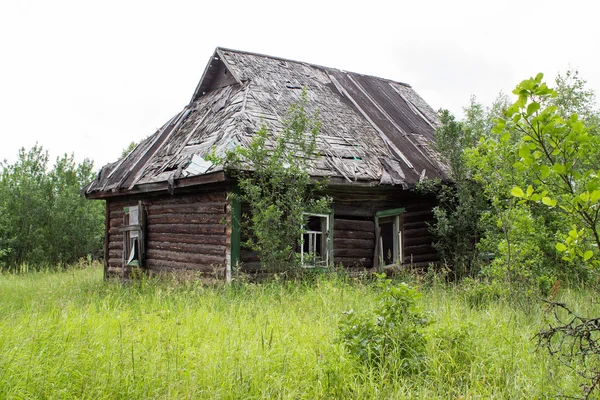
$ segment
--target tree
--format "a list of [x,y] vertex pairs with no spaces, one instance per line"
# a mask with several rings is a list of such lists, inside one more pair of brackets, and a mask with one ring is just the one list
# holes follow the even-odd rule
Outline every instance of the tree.
[[562,240],[556,245],[556,249],[564,254],[563,259],[567,261],[575,261],[580,260],[593,267],[593,274],[599,274],[600,262],[597,258],[600,245],[600,230],[598,224],[600,220],[600,161],[597,156],[600,149],[600,137],[591,133],[589,127],[574,113],[567,117],[552,101],[557,97],[557,92],[542,82],[543,75],[539,74],[534,78],[523,80],[513,92],[519,96],[517,101],[507,110],[505,119],[499,119],[497,129],[507,134],[518,133],[521,139],[518,144],[519,161],[514,165],[521,170],[528,170],[532,175],[532,184],[525,188],[516,185],[510,193],[524,202],[536,202],[562,213],[568,222],[569,230],[560,232]]
[[324,182],[311,181],[310,170],[312,161],[318,155],[316,143],[320,128],[317,111],[311,118],[306,111],[307,101],[306,89],[304,90],[298,103],[292,104],[288,110],[286,118],[282,121],[283,129],[273,135],[265,125],[256,133],[247,148],[240,146],[220,157],[214,153],[207,158],[215,164],[224,165],[229,174],[236,177],[241,193],[233,195],[240,201],[248,204],[251,213],[242,218],[242,229],[248,233],[244,246],[257,252],[263,268],[270,272],[291,271],[299,267],[298,244],[306,221],[305,212],[324,212],[330,207],[327,197],[315,195],[316,191],[323,188]]
[[430,225],[430,230],[436,237],[433,245],[440,254],[445,263],[451,267],[454,277],[459,279],[477,272],[477,251],[476,244],[480,236],[479,222],[481,213],[487,206],[479,185],[470,178],[470,173],[464,157],[464,150],[472,147],[476,141],[475,130],[468,129],[464,123],[457,121],[453,115],[447,110],[440,110],[438,113],[442,126],[436,130],[436,147],[449,166],[453,182],[449,184],[440,182],[422,182],[419,190],[435,193],[439,204],[433,209],[435,222]]
[[28,151],[22,148],[15,164],[1,163],[2,171],[0,178],[0,265],[11,270],[18,268],[23,264],[27,264],[32,268],[62,266],[77,261],[78,258],[95,253],[101,248],[104,216],[102,204],[87,201],[80,193],[82,187],[94,178],[92,161],[85,160],[80,164],[75,164],[74,155],[58,158],[53,168],[48,171],[48,153],[38,144]]
[[124,158],[125,157],[130,153],[137,147],[137,143],[133,141],[131,142],[130,142],[128,146],[123,149],[121,153],[120,158]]

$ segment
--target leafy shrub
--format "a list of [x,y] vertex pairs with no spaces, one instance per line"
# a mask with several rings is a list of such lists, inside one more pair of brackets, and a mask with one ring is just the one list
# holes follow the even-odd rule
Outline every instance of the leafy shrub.
[[481,307],[486,305],[493,301],[497,301],[509,294],[509,287],[505,284],[497,280],[489,282],[467,278],[463,280],[461,288],[465,300],[468,305],[472,307]]
[[390,280],[381,279],[378,283],[382,291],[377,298],[377,304],[372,314],[358,315],[352,310],[345,312],[339,328],[339,339],[344,345],[350,354],[367,366],[380,366],[384,364],[393,364],[397,373],[412,373],[420,370],[424,364],[426,339],[423,333],[424,327],[428,324],[428,320],[415,304],[421,295],[416,289],[405,283],[393,286]]

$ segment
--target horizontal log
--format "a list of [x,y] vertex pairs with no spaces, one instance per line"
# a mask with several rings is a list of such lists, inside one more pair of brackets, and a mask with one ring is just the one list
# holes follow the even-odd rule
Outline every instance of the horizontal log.
[[406,246],[412,246],[417,245],[430,244],[434,241],[434,237],[430,235],[426,236],[414,236],[408,237],[405,235],[403,239],[403,245]]
[[121,259],[122,257],[122,253],[123,253],[122,249],[118,249],[114,250],[109,250],[109,259],[113,258],[114,259]]
[[334,264],[336,265],[341,264],[345,267],[358,267],[371,268],[373,264],[371,259],[368,258],[364,259],[360,258],[359,259],[351,257],[334,257]]
[[431,209],[427,209],[429,210],[425,210],[413,212],[406,212],[402,214],[404,222],[429,221],[433,219],[433,213]]
[[195,263],[160,260],[148,259],[145,264],[150,271],[154,273],[166,272],[175,273],[184,271],[189,272],[196,272],[202,274],[200,277],[205,276],[216,277],[224,277],[225,269],[224,264],[216,265],[195,264]]
[[404,237],[408,238],[409,237],[421,237],[430,235],[429,228],[419,228],[417,229],[404,229],[403,232]]
[[428,221],[416,221],[414,222],[403,222],[402,226],[404,231],[405,230],[418,229],[425,228],[429,228],[427,224],[428,224]]
[[334,236],[334,249],[350,248],[361,249],[368,249],[373,250],[375,246],[374,239],[356,239],[338,238]]
[[212,255],[199,254],[185,253],[153,249],[148,249],[146,252],[146,261],[151,260],[173,261],[194,264],[210,265],[215,264],[225,264],[225,257]]
[[349,216],[353,217],[374,218],[375,212],[371,209],[367,208],[363,206],[358,206],[342,204],[333,204],[333,209],[335,217]]
[[123,248],[123,244],[122,240],[120,241],[112,241],[108,243],[109,250],[117,250],[121,251]]
[[157,214],[175,214],[196,213],[219,214],[225,214],[226,202],[201,202],[199,203],[169,204],[155,204],[147,207],[148,213],[149,216]]
[[114,219],[121,220],[123,219],[124,212],[125,211],[121,208],[117,210],[111,210],[109,215],[110,219]]
[[[360,231],[342,230],[334,229],[334,239],[360,239],[371,240],[373,241],[375,236],[374,232]],[[333,227],[336,228],[338,227]]]
[[207,203],[220,202],[224,203],[226,200],[227,193],[223,191],[224,192],[211,192],[195,194],[185,194],[151,199],[143,201],[143,204],[149,208],[158,205],[190,204],[195,203]]
[[334,249],[334,258],[340,257],[345,258],[343,257],[360,258],[373,258],[374,249],[357,249],[347,248],[345,249]]
[[147,236],[149,244],[154,241],[162,242],[179,243],[200,244],[226,245],[226,236],[222,234],[214,235],[192,234],[182,234],[160,233],[149,232]]
[[190,224],[149,224],[147,228],[148,233],[165,233],[188,234],[225,234],[225,225],[221,224],[196,224],[198,225]]
[[118,260],[117,258],[109,258],[108,262],[110,267],[119,268],[121,268],[122,264],[122,260],[119,256]]
[[121,219],[110,219],[109,224],[110,227],[113,228],[118,228],[122,226],[123,226],[123,220]]
[[407,256],[411,254],[415,255],[428,254],[434,254],[436,253],[435,249],[432,248],[430,244],[425,244],[423,245],[404,246],[403,253],[406,257]]
[[220,224],[224,217],[224,215],[195,214],[186,214],[170,215],[161,214],[157,215],[149,215],[147,219],[147,225],[154,224]]
[[111,233],[113,229],[109,229],[109,241],[122,241],[123,237],[123,233],[116,229],[116,233]]
[[226,248],[224,245],[195,244],[150,241],[148,241],[147,250],[162,250],[196,254],[207,255],[225,256]]
[[372,221],[348,220],[335,218],[334,223],[334,230],[348,230],[357,231],[374,232],[374,222]]

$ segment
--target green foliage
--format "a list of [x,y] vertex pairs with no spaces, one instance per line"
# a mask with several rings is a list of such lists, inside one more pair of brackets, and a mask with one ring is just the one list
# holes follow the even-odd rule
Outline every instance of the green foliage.
[[477,273],[477,251],[476,244],[481,234],[479,222],[481,212],[486,209],[487,205],[479,184],[470,179],[470,172],[464,158],[465,149],[472,147],[479,133],[473,128],[468,128],[466,124],[456,121],[455,117],[446,110],[441,110],[439,115],[442,126],[436,130],[436,145],[438,150],[448,163],[453,181],[452,184],[426,181],[421,183],[419,189],[424,192],[435,193],[439,204],[433,209],[435,221],[430,227],[430,231],[435,235],[434,247],[437,249],[445,263],[451,267],[453,276],[458,279]]
[[[511,193],[523,205],[540,204],[549,212],[560,213],[564,221],[557,234],[562,239],[555,249],[563,253],[563,260],[569,262],[571,266],[593,266],[588,272],[597,275],[600,271],[600,262],[597,258],[600,244],[600,232],[598,228],[600,205],[600,163],[597,156],[600,149],[600,137],[591,133],[586,123],[579,118],[577,114],[565,115],[569,109],[561,110],[552,102],[557,96],[557,92],[549,87],[542,81],[543,75],[539,74],[534,78],[523,80],[513,92],[519,96],[517,101],[507,109],[505,118],[498,120],[497,131],[517,137],[516,145],[518,157],[513,166],[527,177],[527,183],[513,186]],[[570,108],[576,108],[571,103]]]
[[461,287],[461,291],[467,304],[472,307],[476,307],[480,308],[497,302],[509,294],[509,288],[499,280],[485,281],[480,281],[469,278],[463,280]]
[[129,154],[136,148],[137,144],[138,143],[131,141],[128,146],[122,150],[120,157],[120,158],[124,158],[125,157]]
[[76,165],[72,154],[58,158],[53,168],[48,170],[48,153],[40,146],[36,145],[30,150],[20,149],[17,161],[13,164],[1,163],[2,170],[0,178],[0,254],[0,265],[5,269],[16,270],[23,264],[39,267],[53,267],[72,263],[83,257],[98,253],[102,245],[104,212],[102,202],[88,202],[80,193],[82,187],[92,180],[94,175],[92,162],[88,160]]
[[345,312],[344,317],[340,323],[340,340],[344,345],[349,353],[367,366],[395,364],[395,371],[403,374],[416,372],[422,368],[424,363],[425,338],[423,334],[423,327],[427,325],[428,321],[418,307],[417,302],[421,295],[416,289],[404,283],[397,285],[392,285],[391,280],[382,279],[377,283],[381,289],[373,314],[358,315],[352,310]]
[[273,135],[265,125],[255,133],[249,145],[245,147],[240,146],[227,152],[223,158],[213,153],[206,158],[218,165],[224,165],[228,173],[236,178],[240,189],[239,200],[248,204],[250,209],[250,215],[242,218],[242,227],[247,233],[246,247],[257,252],[263,269],[273,272],[292,271],[301,266],[297,251],[297,244],[302,232],[306,217],[302,213],[309,212],[327,212],[329,208],[329,198],[315,195],[315,191],[324,188],[324,182],[316,182],[311,179],[309,172],[312,161],[317,155],[316,143],[320,128],[317,111],[312,117],[308,115],[306,108],[308,99],[305,89],[298,103],[292,104],[288,110],[287,117],[282,121],[283,129]]

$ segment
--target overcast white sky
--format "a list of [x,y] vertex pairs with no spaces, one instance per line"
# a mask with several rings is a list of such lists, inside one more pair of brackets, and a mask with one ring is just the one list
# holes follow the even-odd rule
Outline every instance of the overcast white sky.
[[262,53],[407,82],[434,108],[448,108],[459,115],[473,93],[485,104],[490,104],[500,90],[510,92],[518,81],[544,71],[548,80],[571,66],[577,69],[595,91],[600,93],[600,1],[550,1],[508,0],[495,1],[439,0],[391,1],[238,1],[121,1],[1,0],[0,8],[0,158],[13,162],[20,147],[29,148],[38,142],[50,151],[53,158],[63,153],[75,153],[77,159],[92,158],[97,168],[117,159],[124,147],[149,135],[187,104],[210,56],[217,46]]

